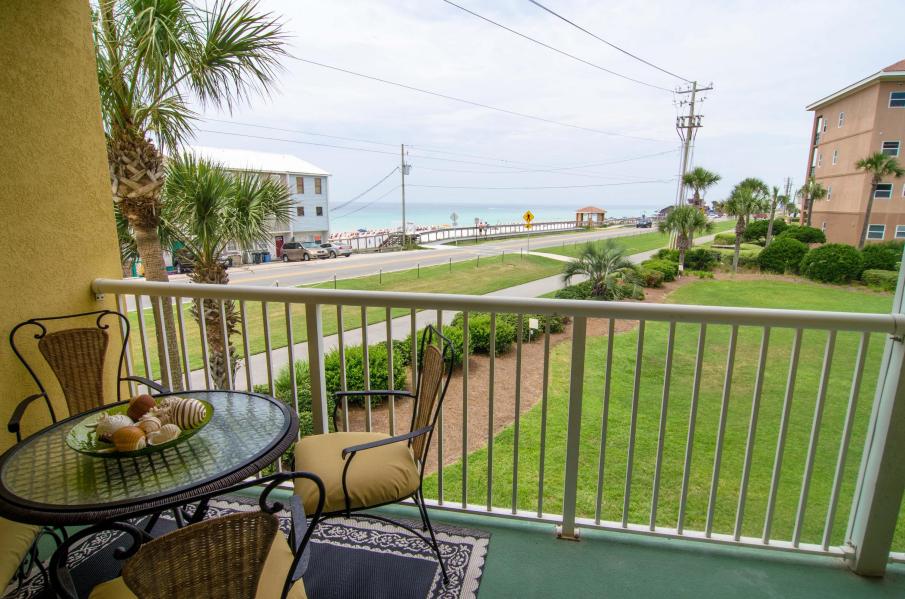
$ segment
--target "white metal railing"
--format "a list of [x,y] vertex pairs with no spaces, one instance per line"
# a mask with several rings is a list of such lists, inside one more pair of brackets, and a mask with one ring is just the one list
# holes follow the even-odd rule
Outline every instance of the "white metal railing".
[[[445,451],[442,420],[438,426],[435,507],[555,523],[563,537],[573,537],[584,527],[852,558],[856,571],[870,574],[905,556],[889,551],[898,511],[905,479],[891,456],[902,449],[905,391],[901,384],[905,353],[900,346],[905,327],[900,290],[893,314],[875,314],[449,295],[185,284],[99,279],[92,284],[95,294],[115,294],[122,310],[127,296],[135,297],[139,358],[127,360],[127,367],[156,379],[145,308],[160,309],[160,297],[172,297],[178,307],[190,299],[215,301],[224,324],[226,301],[238,303],[242,355],[250,356],[252,342],[262,350],[244,361],[244,388],[264,383],[273,394],[275,371],[284,356],[286,365],[306,357],[309,364],[314,432],[328,431],[324,355],[328,345],[339,350],[341,390],[346,388],[346,354],[353,336],[362,347],[365,386],[369,385],[368,341],[386,343],[390,373],[395,355],[392,342],[431,323],[443,325],[462,313],[465,355],[459,372],[461,397],[447,397],[445,406],[461,401],[461,453],[451,457]],[[489,347],[495,348],[500,315],[561,315],[571,319],[568,384],[551,377],[551,334],[549,321],[542,331],[542,390],[538,404],[539,438],[524,442],[521,426],[528,413],[522,410],[523,319],[519,317],[515,359],[514,412],[504,448],[494,428],[498,359],[492,350],[487,358],[485,472],[472,471],[469,419],[477,416],[469,387],[477,382],[469,367],[469,320],[477,313],[489,313]],[[180,358],[187,388],[211,385],[211,353],[203,320],[197,324],[201,366],[190,364],[189,332],[181,310],[177,310]],[[765,506],[757,506],[764,523],[752,532],[751,484],[754,471],[769,473]],[[523,497],[519,473],[527,468],[523,452],[537,447],[536,502]],[[771,451],[765,450],[760,415],[766,401],[781,407]],[[600,361],[588,355],[590,322],[606,333]],[[550,437],[550,415],[555,408],[567,410],[565,439]],[[307,351],[295,343],[294,309],[303,306]],[[281,305],[284,348],[275,348],[272,305]],[[670,436],[676,422],[674,403],[687,398],[687,427]],[[502,500],[493,469],[512,469],[511,489]],[[260,303],[260,338],[249,339],[251,303]],[[701,459],[707,463],[706,489],[696,489],[692,479]],[[643,389],[652,371],[648,361],[656,367],[660,392],[653,398]],[[870,357],[871,340],[887,336],[882,361]],[[637,323],[629,346],[617,334],[623,320]],[[839,524],[840,503],[852,499],[852,509],[842,536]],[[388,399],[388,433],[400,429],[393,398]],[[805,439],[801,461],[790,464],[790,442]],[[845,406],[838,421],[824,422],[829,402]],[[600,413],[590,414],[588,383],[602,399]],[[784,380],[784,391],[765,398],[765,381]],[[742,458],[738,481],[727,473],[727,457]],[[562,443],[562,464],[552,463],[548,450],[550,442]],[[581,426],[600,421],[599,436],[589,442]],[[704,414],[704,386],[714,391],[713,413]],[[745,409],[747,426],[730,427],[730,415]],[[675,525],[664,523],[674,509],[663,500],[664,492],[676,497]],[[324,315],[335,309],[335,334],[324,329]],[[807,418],[796,407],[806,395],[814,402]],[[298,410],[298,382],[289,368],[292,399]],[[776,518],[780,512],[792,531],[776,533]],[[363,428],[373,429],[371,406],[366,401]],[[665,350],[651,357],[652,344],[665,335]],[[656,437],[655,450],[643,456],[637,448]],[[627,408],[628,423],[614,418],[616,404]],[[645,515],[638,515],[637,495],[649,500]],[[738,360],[752,358],[751,372],[735,367]],[[631,393],[616,397],[617,376]],[[227,385],[241,387],[240,376],[230,371]],[[869,420],[863,397],[875,392]],[[622,487],[618,501],[605,497],[608,489]],[[819,486],[822,513],[816,513],[814,491]],[[853,477],[855,453],[862,457],[856,482]],[[361,320],[354,330],[345,325],[352,314]],[[649,486],[637,482],[641,469],[650,478]],[[749,399],[738,398],[737,386],[750,390]],[[549,512],[551,490],[560,509]],[[344,425],[349,427],[349,406],[343,405]],[[444,471],[451,461],[458,460],[459,470]],[[616,437],[625,454],[612,453]],[[460,489],[454,498],[444,491],[449,486]],[[675,350],[681,338],[689,351]],[[678,360],[684,364],[681,376],[675,374]],[[800,480],[789,481],[800,465]],[[876,381],[863,375],[877,369]],[[562,480],[551,479],[551,466]]]

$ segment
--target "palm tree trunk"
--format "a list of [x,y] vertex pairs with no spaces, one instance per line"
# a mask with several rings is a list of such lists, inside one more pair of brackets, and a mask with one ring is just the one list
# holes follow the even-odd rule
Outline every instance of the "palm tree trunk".
[[684,247],[679,247],[679,256],[678,271],[681,277],[684,272],[684,265],[686,250]]
[[[224,338],[224,329],[219,300],[194,300],[193,315],[197,322],[203,315],[209,349],[208,357],[213,387],[219,389],[232,389],[235,379],[235,374],[238,363],[235,347],[230,338],[237,332],[238,316],[234,302],[230,300],[224,301],[223,314],[226,318],[226,338]],[[228,284],[228,275],[218,262],[206,268],[200,267],[195,269],[191,276],[192,282],[204,284]]]
[[771,211],[769,217],[768,227],[766,235],[765,246],[766,248],[770,245],[772,238],[773,229],[776,207],[776,203],[771,203]]
[[740,253],[740,249],[741,239],[746,227],[745,218],[744,216],[740,216],[737,221],[734,248],[733,265],[732,263],[733,272],[737,272]]
[[857,247],[860,251],[864,247],[869,227],[875,191],[879,181],[875,179],[872,184],[865,213],[863,226]]
[[812,216],[813,198],[809,197],[806,199],[807,209],[807,213],[805,222],[806,226],[811,226]]

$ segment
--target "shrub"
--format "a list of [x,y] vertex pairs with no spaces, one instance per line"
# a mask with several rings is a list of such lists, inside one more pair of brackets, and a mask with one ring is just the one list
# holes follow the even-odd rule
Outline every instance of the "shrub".
[[643,288],[637,285],[630,283],[618,283],[620,290],[620,296],[626,298],[637,300],[643,300],[645,297]]
[[763,270],[782,274],[786,272],[797,272],[803,258],[808,251],[807,245],[791,237],[781,237],[774,241],[760,253],[757,259],[760,266]]
[[789,237],[807,244],[814,243],[826,243],[826,238],[825,233],[821,230],[817,228],[808,226],[789,226],[779,237]]
[[714,273],[710,271],[704,271],[688,270],[685,274],[689,276],[696,276],[700,279],[714,279]]
[[673,281],[678,274],[678,263],[666,260],[653,258],[643,262],[641,266],[649,270],[657,271],[663,274],[663,281],[668,282]]
[[904,243],[900,241],[889,241],[887,242],[875,243],[865,246],[862,251],[862,256],[864,260],[864,266],[865,270],[897,270],[902,256]]
[[686,252],[684,264],[686,269],[699,271],[710,270],[717,264],[719,253],[705,248],[692,248]]
[[[749,222],[746,227],[743,237],[743,241],[754,242],[765,242],[767,232],[769,225],[769,219],[763,219]],[[773,236],[776,237],[790,227],[783,219],[778,218],[773,220]]]
[[557,299],[583,300],[594,299],[601,299],[593,297],[592,292],[593,286],[590,281],[583,281],[585,282],[567,286],[557,291],[554,296]]
[[854,247],[844,244],[826,244],[807,253],[802,260],[800,266],[800,272],[805,276],[814,280],[831,283],[846,283],[858,279],[863,269],[863,259],[861,253]]
[[736,236],[734,232],[723,232],[715,235],[713,243],[715,245],[734,245]]
[[651,270],[643,267],[639,270],[639,274],[643,286],[647,288],[657,288],[662,287],[664,276],[662,272],[655,270]]
[[[469,324],[470,349],[473,354],[489,354],[491,341],[490,328],[490,315],[486,313],[476,313],[470,315]],[[512,323],[497,317],[496,325],[495,354],[500,355],[509,352],[516,338],[516,331]]]
[[870,269],[864,271],[860,277],[863,282],[871,287],[887,291],[894,291],[897,284],[898,272],[893,270]]
[[678,263],[679,259],[679,254],[678,250],[674,249],[662,248],[652,256],[656,259],[666,260]]

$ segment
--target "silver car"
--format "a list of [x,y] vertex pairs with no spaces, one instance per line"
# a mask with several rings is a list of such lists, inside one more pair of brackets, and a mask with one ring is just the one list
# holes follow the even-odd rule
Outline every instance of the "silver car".
[[347,245],[328,243],[323,243],[319,246],[326,251],[329,258],[335,258],[339,256],[350,257],[352,253],[352,247]]

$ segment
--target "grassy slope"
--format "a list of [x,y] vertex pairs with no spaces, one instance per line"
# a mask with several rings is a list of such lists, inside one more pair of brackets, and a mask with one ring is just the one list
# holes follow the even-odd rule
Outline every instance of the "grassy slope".
[[[562,263],[541,257],[510,255],[505,257],[466,261],[445,265],[420,268],[420,275],[416,269],[383,274],[382,281],[378,275],[336,281],[337,288],[376,291],[437,292],[478,295],[521,284],[561,272]],[[247,302],[245,307],[248,328],[249,348],[252,355],[264,351],[263,316],[260,302]],[[190,305],[186,304],[183,309],[190,366],[193,370],[203,368],[199,329],[190,313]],[[287,333],[285,311],[282,305],[270,304],[268,308],[272,345],[274,349],[287,346]],[[293,340],[298,344],[307,338],[303,305],[292,305]],[[153,317],[150,309],[146,308],[143,313],[148,330],[148,354],[151,358],[151,368],[156,379],[157,375],[156,340],[153,335]],[[139,331],[136,312],[128,314],[134,334],[133,353],[137,371],[145,375],[145,366],[138,366],[141,362],[141,346],[138,340]],[[336,307],[326,305],[323,309],[323,325],[325,334],[334,334],[338,331]],[[361,308],[345,307],[343,311],[344,330],[361,327]],[[385,320],[385,309],[373,308],[368,310],[367,318],[370,325]],[[234,338],[238,353],[242,355],[241,338]],[[321,288],[333,288],[333,282],[314,285]],[[406,310],[395,310],[393,316],[405,314]]]
[[[654,231],[637,235],[611,238],[614,243],[628,254],[640,253],[664,247],[669,243],[669,235]],[[576,242],[560,247],[543,248],[538,251],[569,256],[577,256],[583,242]],[[715,223],[712,233],[717,233],[732,229],[736,226],[734,221],[720,221]],[[600,240],[592,243],[602,245],[607,240]]]
[[[889,312],[892,296],[812,284],[765,281],[697,281],[677,290],[669,299],[675,303],[778,308],[799,307],[860,312]],[[799,496],[825,343],[827,334],[810,331],[804,335],[773,527],[773,538],[790,539]],[[713,530],[730,534],[734,525],[750,415],[761,331],[745,327],[740,331],[731,390]],[[788,366],[793,331],[778,329],[771,331],[743,528],[744,535],[759,536],[762,532]],[[649,522],[661,405],[668,325],[648,322],[645,332],[633,475],[629,508],[630,522]],[[712,326],[707,329],[704,365],[690,482],[686,527],[702,530],[705,525],[726,362],[729,326]],[[812,482],[807,504],[803,542],[820,542],[847,403],[858,338],[852,333],[838,334]],[[698,326],[677,325],[671,392],[668,405],[657,525],[676,527],[683,469]],[[637,329],[615,336],[609,424],[607,435],[602,517],[610,521],[622,518]],[[594,518],[600,441],[606,338],[596,337],[588,340],[581,440],[578,515]],[[543,510],[556,513],[561,507],[569,376],[569,343],[558,345],[552,355]],[[873,335],[832,536],[833,543],[841,542],[848,515],[883,343],[882,335]],[[518,506],[523,509],[537,509],[541,409],[539,404],[521,418]],[[513,427],[498,434],[494,444],[494,506],[511,505]],[[469,455],[469,502],[486,503],[486,448]],[[444,496],[457,502],[461,496],[461,463],[445,469]],[[894,547],[905,549],[905,528],[900,521]],[[436,495],[436,476],[425,481],[428,495]]]

